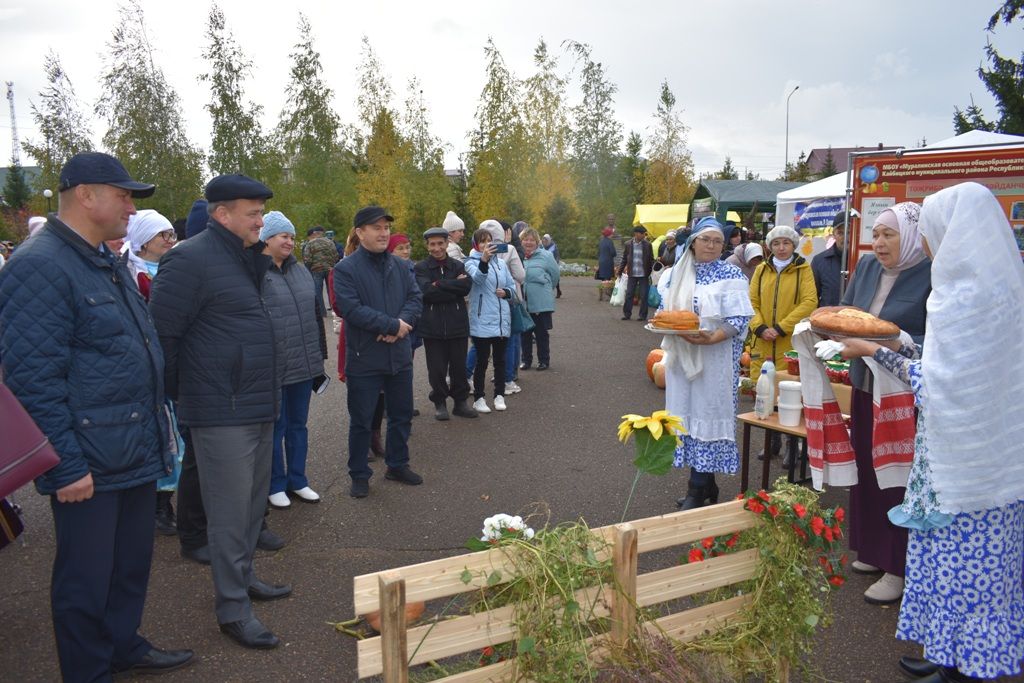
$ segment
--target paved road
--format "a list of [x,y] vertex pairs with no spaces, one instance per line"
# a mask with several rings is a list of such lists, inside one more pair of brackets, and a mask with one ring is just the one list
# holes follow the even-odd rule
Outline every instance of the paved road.
[[[199,660],[189,669],[163,677],[168,681],[355,680],[355,645],[328,625],[352,615],[352,576],[459,553],[466,538],[477,534],[483,518],[497,512],[515,513],[540,500],[548,504],[555,522],[582,517],[592,526],[618,522],[632,477],[631,451],[616,442],[615,427],[625,412],[648,413],[663,406],[663,394],[646,379],[642,364],[655,339],[637,321],[623,322],[610,306],[598,303],[593,279],[576,278],[565,281],[552,337],[553,361],[548,373],[522,372],[523,393],[508,398],[508,412],[443,423],[432,420],[422,353],[417,356],[416,400],[425,416],[415,419],[411,446],[413,467],[425,476],[425,485],[413,488],[374,477],[369,499],[349,499],[344,469],[345,385],[335,382],[313,402],[309,478],[324,502],[272,513],[271,527],[290,541],[278,554],[259,554],[256,571],[266,580],[291,582],[296,589],[291,599],[256,606],[259,617],[281,637],[285,646],[270,652],[251,652],[236,646],[216,629],[209,569],[179,559],[176,539],[158,536],[143,631],[157,646],[195,648]],[[0,681],[50,681],[58,678],[49,614],[48,586],[54,539],[46,500],[26,489],[17,496],[28,512],[27,542],[0,551],[0,623],[4,624],[0,656]],[[894,663],[901,654],[915,654],[916,647],[893,639],[897,610],[868,606],[860,596],[871,580],[854,574],[835,599],[836,624],[820,634],[817,663],[826,680],[848,682],[903,681]],[[673,511],[675,499],[686,491],[683,473],[674,471],[664,478],[643,477],[629,515],[636,518]],[[723,477],[723,501],[738,493],[738,477]],[[845,491],[829,492],[829,502],[846,504]]]

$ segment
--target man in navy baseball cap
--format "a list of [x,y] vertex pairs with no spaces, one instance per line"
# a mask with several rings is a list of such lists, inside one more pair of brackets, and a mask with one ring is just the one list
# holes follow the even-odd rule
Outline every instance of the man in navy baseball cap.
[[129,190],[133,198],[145,198],[151,196],[155,190],[156,185],[143,183],[133,180],[123,164],[113,156],[99,152],[84,152],[75,155],[65,164],[60,173],[59,191],[63,192],[78,185],[89,184],[103,184]]

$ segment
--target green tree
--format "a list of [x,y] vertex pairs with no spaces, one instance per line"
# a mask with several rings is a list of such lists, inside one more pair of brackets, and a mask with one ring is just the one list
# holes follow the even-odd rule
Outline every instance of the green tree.
[[827,149],[825,160],[821,173],[822,177],[830,177],[838,173],[831,146],[830,144]]
[[[957,134],[974,129],[995,131],[1008,134],[1024,135],[1024,51],[1019,61],[1001,56],[991,43],[987,42],[984,50],[989,62],[988,68],[978,67],[978,76],[995,100],[1000,119],[991,122],[986,120],[981,109],[972,102],[965,110],[954,109],[954,128]],[[992,34],[1001,20],[1008,27],[1024,10],[1024,0],[1006,0],[989,20],[986,30]]]
[[469,175],[468,200],[474,215],[485,218],[507,216],[521,217],[524,204],[520,195],[519,181],[525,180],[524,166],[528,156],[526,132],[521,111],[521,94],[519,82],[508,68],[493,41],[490,37],[484,47],[486,80],[480,96],[476,112],[476,127],[470,134],[470,150],[467,158]]
[[686,142],[687,128],[675,107],[676,99],[666,80],[662,84],[655,115],[656,125],[648,140],[649,154],[649,163],[645,185],[645,199],[647,203],[682,203],[692,194],[695,182],[692,158]]
[[24,151],[33,157],[40,169],[40,174],[34,183],[38,193],[48,188],[54,192],[58,190],[60,169],[73,154],[94,149],[90,131],[71,82],[62,66],[58,55],[50,50],[43,63],[48,85],[39,93],[40,103],[31,105],[33,122],[41,137],[38,142],[29,141],[21,144]]
[[641,204],[644,200],[644,188],[647,163],[643,156],[643,139],[639,132],[632,131],[627,138],[625,146],[625,154],[622,159],[623,174],[627,190],[627,201],[631,204]]
[[566,79],[559,75],[557,60],[549,52],[544,40],[540,38],[534,52],[535,73],[524,81],[524,106],[526,131],[529,148],[526,162],[529,172],[523,176],[522,196],[527,200],[529,216],[540,216],[555,197],[560,195],[565,199],[571,198],[575,191],[573,173],[567,158],[569,129],[566,96]]
[[142,7],[136,0],[131,0],[119,8],[120,20],[109,43],[102,77],[103,93],[96,107],[97,114],[106,118],[109,128],[103,138],[105,147],[123,163],[134,177],[158,185],[158,191],[143,205],[156,209],[171,220],[186,216],[194,200],[200,195],[202,154],[187,138],[179,97],[153,59],[153,46],[148,40]]
[[738,179],[738,173],[732,164],[731,157],[726,156],[724,164],[721,170],[714,174],[714,178],[722,180],[734,180]]
[[324,225],[329,226],[349,226],[357,206],[353,157],[339,142],[340,120],[332,106],[334,91],[323,81],[320,54],[315,48],[311,26],[306,16],[299,14],[299,38],[290,55],[291,64],[289,81],[285,89],[286,101],[274,134],[275,144],[283,159],[284,175],[279,194],[275,188],[275,204],[298,226]]
[[556,195],[546,207],[541,214],[540,232],[551,234],[552,238],[559,246],[560,254],[563,259],[579,257],[581,247],[577,225],[577,211],[569,199],[560,195]]
[[[410,230],[419,232],[429,227],[439,226],[447,212],[456,202],[456,189],[446,176],[444,166],[445,144],[431,131],[430,116],[419,80],[414,77],[408,81],[404,113],[402,119],[402,131],[410,151],[410,161],[404,183]],[[414,240],[414,254],[419,254],[420,241]]]
[[594,60],[590,45],[568,40],[565,47],[575,59],[575,68],[579,69],[580,101],[572,110],[572,123],[570,135],[571,154],[577,181],[576,201],[581,213],[579,222],[583,229],[592,231],[595,227],[605,225],[605,218],[608,213],[632,215],[631,200],[620,167],[620,155],[623,138],[623,128],[615,113],[614,98],[618,88],[610,79],[603,64]]
[[204,106],[212,118],[212,137],[207,159],[212,174],[243,173],[270,183],[279,179],[279,170],[275,173],[269,142],[262,129],[259,118],[263,107],[246,100],[243,85],[251,73],[252,63],[244,54],[226,25],[224,14],[215,2],[211,7],[208,19],[206,47],[202,53],[209,65],[208,72],[199,76],[199,81],[208,84],[211,96],[210,102]]
[[811,175],[805,152],[801,151],[796,162],[787,164],[784,174],[778,179],[781,180],[796,182],[807,182],[811,180]]
[[11,209],[18,210],[25,208],[31,198],[32,194],[20,163],[12,160],[12,164],[8,168],[5,183],[3,189],[3,201],[6,206]]

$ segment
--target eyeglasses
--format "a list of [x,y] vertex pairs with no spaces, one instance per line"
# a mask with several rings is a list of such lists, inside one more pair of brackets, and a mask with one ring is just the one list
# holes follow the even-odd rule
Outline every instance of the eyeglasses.
[[172,230],[166,230],[159,233],[158,235],[166,241],[169,242],[177,242],[177,237],[176,233]]
[[707,246],[719,247],[724,246],[724,240],[707,237],[696,237],[695,240],[701,242]]

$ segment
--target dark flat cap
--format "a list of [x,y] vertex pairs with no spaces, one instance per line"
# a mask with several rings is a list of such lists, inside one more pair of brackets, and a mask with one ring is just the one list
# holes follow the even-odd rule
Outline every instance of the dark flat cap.
[[633,231],[635,233],[647,233],[647,229],[643,226],[639,225],[635,227],[634,226]]
[[355,228],[373,223],[382,218],[384,218],[390,222],[395,220],[383,207],[373,205],[361,208],[356,212],[353,224]]
[[445,228],[437,227],[433,227],[423,232],[423,237],[425,240],[434,237],[443,237],[447,240],[449,236],[448,232]]
[[219,175],[208,182],[205,189],[205,196],[208,202],[222,202],[240,199],[270,199],[274,193],[264,184],[247,176],[240,174]]
[[[846,212],[840,211],[835,216],[832,223],[832,227],[839,227],[844,225],[846,217]],[[849,222],[851,222],[860,215],[854,211],[849,212]]]
[[135,181],[118,159],[108,154],[97,152],[83,152],[75,155],[66,162],[60,173],[59,190],[64,191],[81,184],[105,184],[129,190],[134,198],[143,198],[151,196],[155,190],[155,185]]

